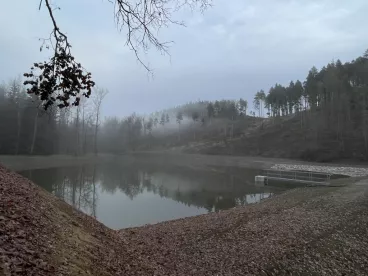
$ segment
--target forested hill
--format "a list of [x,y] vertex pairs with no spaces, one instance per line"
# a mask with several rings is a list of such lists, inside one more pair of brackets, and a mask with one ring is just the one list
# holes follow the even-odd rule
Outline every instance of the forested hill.
[[277,84],[269,89],[268,95],[264,95],[261,91],[256,94],[254,100],[255,107],[259,109],[266,108],[270,117],[263,127],[237,141],[229,142],[224,146],[219,145],[201,150],[204,153],[256,155],[296,158],[314,161],[335,161],[341,159],[367,160],[368,154],[368,50],[364,55],[344,64],[339,60],[330,63],[319,70],[313,66],[304,81],[292,81],[287,87]]
[[350,62],[342,63],[339,59],[319,69],[312,67],[304,80],[292,80],[287,86],[276,84],[267,90],[260,90],[254,94],[254,102],[250,103],[243,99],[235,100],[201,101],[189,103],[148,115],[133,114],[124,118],[113,117],[101,119],[100,109],[106,91],[102,89],[95,90],[92,99],[82,101],[79,107],[59,109],[51,109],[45,112],[37,108],[39,102],[25,93],[20,80],[13,80],[0,87],[0,154],[71,154],[80,155],[99,152],[118,153],[140,150],[172,149],[211,154],[234,154],[297,158],[314,161],[332,161],[346,158],[366,161],[368,153],[368,51],[365,54]]

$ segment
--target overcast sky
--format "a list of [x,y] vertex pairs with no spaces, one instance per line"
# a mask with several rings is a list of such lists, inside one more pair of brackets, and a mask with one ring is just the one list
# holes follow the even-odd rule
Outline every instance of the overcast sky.
[[[179,19],[186,22],[187,27],[173,26],[160,32],[160,38],[164,41],[175,41],[170,50],[171,58],[153,50],[143,57],[154,71],[154,78],[149,77],[144,68],[137,62],[133,53],[124,45],[125,39],[124,33],[119,33],[115,27],[113,17],[113,5],[107,1],[95,0],[56,0],[53,2],[62,8],[54,13],[61,29],[68,34],[75,56],[93,75],[98,85],[108,89],[109,93],[104,103],[103,112],[106,116],[114,115],[123,116],[135,111],[139,113],[146,113],[191,101],[238,98],[242,97],[251,102],[255,92],[261,88],[268,92],[269,87],[275,83],[287,84],[290,80],[304,79],[309,69],[314,65],[318,68],[335,59],[350,61],[363,53],[368,47],[368,38],[366,30],[368,26],[368,0],[293,0],[213,0],[214,6],[203,14],[183,11],[175,15],[174,19]],[[48,53],[39,51],[40,44],[38,37],[47,37],[52,28],[50,19],[45,8],[38,10],[39,0],[29,0],[17,1],[3,1],[0,5],[0,80],[7,80],[29,70],[31,64],[36,61],[42,61]]]

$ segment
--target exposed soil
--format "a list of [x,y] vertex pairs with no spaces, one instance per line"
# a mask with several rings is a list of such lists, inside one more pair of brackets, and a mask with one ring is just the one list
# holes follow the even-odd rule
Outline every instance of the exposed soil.
[[303,188],[292,190],[258,204],[235,208],[227,211],[118,231],[109,229],[93,219],[76,210],[19,175],[4,168],[0,168],[0,275],[181,275],[366,275],[368,265],[368,180],[343,180],[351,183],[344,187]]

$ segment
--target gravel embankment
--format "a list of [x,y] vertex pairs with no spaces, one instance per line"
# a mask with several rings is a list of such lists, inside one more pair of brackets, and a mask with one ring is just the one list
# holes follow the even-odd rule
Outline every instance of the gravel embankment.
[[271,167],[271,169],[288,170],[299,170],[317,172],[328,173],[333,174],[344,175],[352,177],[355,177],[368,176],[368,168],[356,167],[349,167],[343,166],[345,167],[333,166],[324,166],[304,165],[282,164],[276,164]]
[[118,231],[111,230],[89,217],[81,213],[37,187],[21,176],[0,167],[0,275],[184,275],[361,275],[367,275],[368,265],[368,180],[363,180],[345,187],[325,187],[294,189],[258,204],[236,208],[227,211]]
[[206,215],[132,229],[122,230],[121,234],[123,238],[138,245],[135,249],[141,256],[150,256],[151,260],[156,263],[158,275],[367,275],[368,267],[368,218],[367,181],[363,181],[358,185],[341,188],[307,188],[290,191],[284,194],[246,208],[238,208],[215,214]]
[[37,276],[50,275],[94,275],[98,276],[123,275],[138,275],[140,270],[152,275],[153,269],[148,261],[142,257],[131,252],[131,244],[126,244],[119,236],[117,232],[106,227],[92,218],[78,211],[21,176],[0,166],[0,275],[33,275]]

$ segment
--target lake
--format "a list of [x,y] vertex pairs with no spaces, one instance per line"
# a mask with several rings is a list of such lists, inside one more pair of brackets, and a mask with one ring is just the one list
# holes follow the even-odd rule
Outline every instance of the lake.
[[107,226],[113,229],[118,229],[156,223],[169,220],[224,210],[238,206],[258,202],[273,195],[284,191],[286,187],[259,186],[254,185],[254,176],[259,174],[259,170],[255,170],[227,167],[209,167],[198,169],[186,167],[135,163],[131,164],[109,163],[86,165],[22,171],[20,173],[51,193],[83,212],[94,217]]

